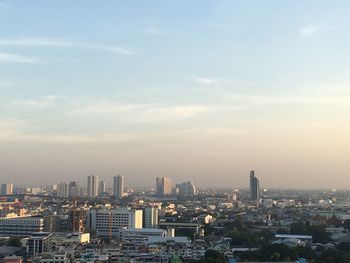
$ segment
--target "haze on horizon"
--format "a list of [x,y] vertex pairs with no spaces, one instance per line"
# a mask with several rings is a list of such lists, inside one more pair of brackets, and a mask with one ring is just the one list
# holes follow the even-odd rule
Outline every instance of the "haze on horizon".
[[350,74],[349,1],[171,1],[38,1],[0,0],[0,182],[12,182],[16,184],[47,184],[62,181],[78,180],[85,184],[87,175],[94,174],[110,183],[113,175],[124,175],[128,186],[154,185],[156,176],[170,176],[175,182],[191,180],[198,186],[248,187],[249,170],[254,169],[262,187],[321,188],[349,188],[350,124]]

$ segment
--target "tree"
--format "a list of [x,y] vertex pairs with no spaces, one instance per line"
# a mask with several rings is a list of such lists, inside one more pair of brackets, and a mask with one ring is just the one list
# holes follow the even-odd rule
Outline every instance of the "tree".
[[201,261],[204,263],[227,263],[227,261],[224,255],[221,253],[217,251],[213,250],[207,250],[205,253],[204,259]]

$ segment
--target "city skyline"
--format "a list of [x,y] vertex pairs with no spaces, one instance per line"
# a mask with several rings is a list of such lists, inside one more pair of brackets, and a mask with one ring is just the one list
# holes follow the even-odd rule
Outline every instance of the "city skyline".
[[295,2],[261,1],[192,1],[138,3],[107,1],[103,3],[65,0],[57,2],[37,1],[0,0],[0,179],[0,183],[44,185],[61,182],[77,181],[85,184],[87,176],[91,174],[104,178],[109,186],[115,172],[125,175],[130,186],[152,186],[156,177],[170,177],[175,183],[191,180],[199,187],[214,186],[249,187],[247,172],[255,168],[264,187],[317,188],[332,188],[345,189],[350,187],[348,159],[350,148],[348,117],[350,113],[350,78],[347,72],[350,40],[346,33],[350,22],[350,3],[343,1],[328,2],[322,1]]

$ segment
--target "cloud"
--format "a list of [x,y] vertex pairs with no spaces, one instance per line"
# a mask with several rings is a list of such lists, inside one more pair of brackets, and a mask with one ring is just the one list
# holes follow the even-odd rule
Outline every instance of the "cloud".
[[41,99],[35,100],[26,100],[14,101],[13,104],[15,105],[28,107],[41,108],[46,107],[53,104],[56,101],[57,97],[58,96],[50,95]]
[[1,53],[0,51],[0,63],[8,63],[27,64],[43,64],[48,63],[48,61],[40,59],[24,56],[18,54],[10,53]]
[[322,97],[312,96],[291,96],[293,95],[285,96],[252,95],[238,94],[232,94],[230,95],[226,95],[226,97],[234,100],[243,104],[269,105],[290,104],[306,104],[325,105],[346,106],[350,106],[350,97],[332,97],[326,96]]
[[169,36],[173,35],[169,32],[164,30],[154,29],[156,28],[147,27],[149,28],[145,28],[144,27],[143,32],[149,35],[162,36]]
[[196,77],[195,76],[194,81],[198,83],[207,85],[218,84],[225,82],[227,81],[224,79],[213,78],[201,77]]
[[304,37],[310,36],[318,33],[322,31],[322,27],[319,25],[306,25],[308,26],[301,27],[299,31],[301,36]]
[[5,46],[12,46],[35,47],[52,47],[73,48],[77,48],[97,50],[107,51],[120,54],[127,55],[134,55],[140,53],[141,49],[128,48],[124,47],[112,46],[92,44],[81,43],[77,42],[73,42],[60,39],[40,38],[20,38],[18,39],[0,39],[0,45]]
[[80,108],[74,111],[79,114],[111,114],[115,115],[118,114],[125,117],[125,119],[142,121],[145,122],[153,122],[173,120],[178,120],[190,118],[195,117],[200,114],[210,111],[210,107],[206,105],[184,105],[164,106],[156,104],[121,104],[106,102],[102,103],[89,106]]

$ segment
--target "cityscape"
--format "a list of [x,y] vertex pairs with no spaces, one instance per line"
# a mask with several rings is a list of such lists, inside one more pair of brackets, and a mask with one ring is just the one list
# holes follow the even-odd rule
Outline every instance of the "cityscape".
[[342,0],[279,1],[275,0],[182,0],[170,1],[158,0],[138,1],[116,0],[0,0],[0,263],[274,263],[350,263],[350,73],[350,1]]

